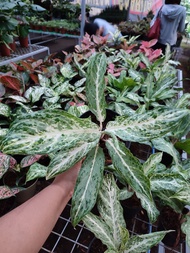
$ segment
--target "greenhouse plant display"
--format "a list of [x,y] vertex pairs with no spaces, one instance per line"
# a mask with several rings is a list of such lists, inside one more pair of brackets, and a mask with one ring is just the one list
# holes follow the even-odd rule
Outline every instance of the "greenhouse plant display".
[[[188,108],[189,104],[189,93],[178,99],[176,86],[177,82],[175,63],[170,59],[171,55],[162,56],[160,50],[155,51],[150,48],[155,42],[143,42],[139,45],[132,39],[128,41],[115,38],[113,47],[108,46],[105,38],[95,36],[91,39],[86,35],[81,46],[76,46],[76,52],[66,57],[65,62],[44,67],[42,62],[31,63],[33,68],[23,62],[24,67],[30,69],[30,76],[35,83],[34,87],[27,88],[22,94],[1,97],[2,104],[8,98],[17,101],[16,105],[17,109],[13,118],[9,117],[7,128],[1,128],[1,151],[7,156],[22,155],[47,155],[50,160],[49,165],[41,167],[35,162],[27,172],[27,181],[37,178],[44,177],[50,179],[68,169],[78,161],[85,158],[78,177],[72,201],[71,219],[74,227],[82,220],[87,221],[102,189],[106,185],[103,179],[106,171],[112,173],[118,181],[140,199],[141,206],[147,213],[150,222],[154,223],[158,219],[160,206],[157,205],[157,199],[164,205],[168,205],[180,214],[187,202],[177,197],[180,192],[188,192],[189,186],[189,166],[182,161],[174,143],[188,133],[190,112]],[[155,147],[159,152],[151,155],[147,160],[143,162],[133,155],[126,145],[127,142],[134,142]],[[117,250],[112,244],[110,251],[115,252],[122,252],[124,246],[129,248],[130,241],[127,240],[127,231],[119,235],[126,237]],[[169,153],[173,158],[172,164],[168,169],[161,161],[163,152]],[[159,241],[152,242],[151,233],[148,237],[134,240],[149,240],[148,248]],[[1,76],[0,81],[5,85],[10,85],[10,78]],[[90,111],[90,116],[86,118],[81,117],[82,113]],[[108,110],[113,112],[115,116],[109,119]],[[159,240],[167,232],[159,232]],[[10,104],[3,105],[8,112]],[[107,165],[106,159],[111,160],[111,164]],[[108,190],[104,191],[105,196],[109,195]],[[117,215],[121,212],[115,206]],[[1,176],[6,172],[7,168],[1,172]],[[17,88],[21,92],[20,83]]]

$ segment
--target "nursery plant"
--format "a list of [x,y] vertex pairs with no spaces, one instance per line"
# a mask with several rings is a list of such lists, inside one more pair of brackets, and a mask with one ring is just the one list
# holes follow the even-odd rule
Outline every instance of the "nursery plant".
[[107,174],[104,178],[101,186],[99,192],[97,200],[97,206],[100,216],[98,216],[92,213],[88,213],[83,219],[83,221],[86,227],[95,234],[96,237],[101,240],[103,244],[107,246],[106,252],[115,252],[119,253],[126,252],[124,253],[135,252],[146,252],[152,247],[160,242],[167,233],[172,231],[163,231],[140,235],[136,235],[130,236],[129,232],[126,228],[126,224],[125,220],[123,216],[123,212],[122,207],[120,203],[120,190],[117,185],[113,176],[114,175]]
[[[94,37],[94,43],[87,36],[81,46],[76,47],[77,53],[72,56],[68,55],[65,64],[61,65],[65,73],[64,80],[72,84],[76,82],[86,88],[81,90],[88,113],[83,115],[71,113],[64,108],[55,109],[50,107],[39,107],[20,112],[12,119],[9,127],[2,133],[0,149],[5,155],[47,155],[50,159],[49,165],[42,169],[31,166],[27,174],[27,180],[43,177],[50,179],[68,169],[78,161],[85,158],[78,177],[72,201],[71,217],[74,227],[86,217],[95,205],[101,188],[105,172],[110,171],[124,186],[130,188],[140,200],[142,208],[147,212],[150,222],[155,222],[160,214],[155,201],[155,196],[160,198],[163,202],[180,212],[187,202],[183,200],[175,201],[177,192],[189,190],[189,177],[188,171],[182,162],[179,154],[173,144],[189,132],[189,96],[185,95],[177,100],[175,86],[177,82],[175,68],[171,65],[175,63],[169,59],[169,55],[162,56],[159,51],[155,52],[145,46],[133,52],[133,45],[123,44],[123,49],[115,49],[107,46],[105,39]],[[150,156],[148,160],[143,163],[126,147],[126,142],[135,142],[145,144],[156,148],[159,152]],[[167,152],[173,156],[172,168],[166,168],[161,162],[162,152]],[[57,80],[53,88],[46,84],[48,75],[46,71],[47,76],[40,73],[38,77],[46,82],[41,82],[39,88],[46,87],[49,93],[54,94]],[[123,92],[122,100],[118,101],[117,93]],[[107,159],[111,160],[111,164],[107,166]],[[68,80],[73,72],[73,80]],[[166,95],[163,91],[162,84],[166,90]],[[113,100],[110,104],[109,95]],[[120,109],[116,110],[120,104]],[[110,67],[111,63],[115,65]]]

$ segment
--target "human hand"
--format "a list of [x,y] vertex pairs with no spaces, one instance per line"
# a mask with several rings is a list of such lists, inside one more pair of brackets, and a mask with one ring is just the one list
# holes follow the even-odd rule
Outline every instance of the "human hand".
[[67,184],[69,188],[70,187],[74,189],[74,188],[78,174],[79,171],[82,165],[82,163],[84,159],[82,159],[82,160],[78,162],[72,167],[66,171],[62,173],[57,176],[56,177],[53,182],[52,184],[55,185],[61,186],[61,187],[65,184]]

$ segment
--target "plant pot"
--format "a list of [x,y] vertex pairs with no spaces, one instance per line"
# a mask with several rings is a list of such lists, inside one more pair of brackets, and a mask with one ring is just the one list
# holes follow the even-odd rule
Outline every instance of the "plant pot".
[[2,43],[0,43],[0,50],[1,56],[10,56],[11,55],[11,51],[10,48],[8,48],[6,44]]
[[16,203],[21,204],[23,203],[35,195],[36,189],[37,184],[38,180],[33,180],[29,182],[28,182],[25,189],[16,194]]
[[163,239],[162,241],[166,246],[171,247],[177,247],[179,244],[181,240],[182,234],[181,229],[181,225],[180,218],[181,220],[181,215],[180,213],[176,213],[174,210],[169,207],[166,206],[161,210],[160,215],[158,221],[158,226],[157,230],[159,231],[168,230],[174,230],[174,232],[167,233]]
[[125,221],[128,222],[128,220],[133,219],[142,209],[140,201],[134,196],[131,197],[131,198],[124,200],[121,201],[121,204],[123,208],[123,213]]
[[88,248],[87,253],[103,253],[105,252],[107,248],[106,246],[102,244],[101,240],[100,240],[95,237],[94,237],[90,243]]
[[16,44],[14,40],[13,42],[9,44],[10,47],[13,52],[17,51],[16,50]]
[[24,48],[28,47],[28,37],[19,37],[20,46]]

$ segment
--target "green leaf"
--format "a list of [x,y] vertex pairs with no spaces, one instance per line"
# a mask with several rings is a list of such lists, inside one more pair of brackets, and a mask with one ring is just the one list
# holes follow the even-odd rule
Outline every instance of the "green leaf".
[[190,185],[189,185],[185,187],[179,191],[175,193],[175,194],[170,197],[172,199],[176,199],[182,202],[187,205],[190,205]]
[[142,168],[142,166],[138,159],[125,147],[124,143],[109,138],[106,142],[106,146],[112,159],[112,161],[117,172],[122,175],[126,182],[126,183],[130,185],[132,189],[136,192],[141,192],[146,195],[150,197],[151,197],[150,190],[150,183],[143,173]]
[[108,247],[108,249],[113,250],[111,249],[116,250],[115,247],[112,235],[112,233],[110,230],[109,226],[99,217],[91,213],[89,213],[83,218],[83,222],[88,229],[94,233],[96,237],[102,241],[102,243]]
[[173,109],[162,112],[163,111],[155,110],[140,114],[135,113],[135,114],[128,117],[122,116],[118,116],[115,120],[108,123],[105,132],[111,135],[113,134],[125,141],[130,141],[142,143],[147,143],[152,139],[164,136],[172,136],[176,129],[178,130],[179,125],[184,119],[184,121],[188,119],[190,111],[185,109]]
[[45,178],[47,173],[47,167],[40,164],[36,162],[37,163],[32,164],[29,169],[26,175],[26,182],[30,181],[34,179],[41,178]]
[[119,201],[119,189],[116,184],[115,181],[114,177],[111,175],[106,175],[103,181],[99,192],[97,205],[101,217],[104,221],[109,227],[112,234],[114,244],[116,249],[119,249],[122,242],[121,240],[122,238],[121,231],[122,233],[121,227],[125,228],[126,224],[123,215],[123,210],[121,205]]
[[44,94],[45,90],[45,88],[44,87],[32,86],[34,87],[30,87],[25,93],[26,94],[24,94],[27,99],[33,103],[34,103],[40,100],[41,96]]
[[146,252],[152,247],[158,244],[164,237],[167,233],[172,232],[172,230],[167,230],[169,231],[164,231],[151,233],[149,234],[139,235],[131,237],[127,244],[125,245],[125,249],[124,253],[139,253]]
[[96,117],[100,124],[100,126],[105,119],[106,115],[106,109],[105,111],[106,104],[104,91],[106,86],[105,80],[106,64],[106,57],[104,53],[99,53],[97,54],[91,58],[87,71],[86,82],[86,96],[89,104],[88,105],[91,111]]
[[74,147],[62,150],[55,154],[48,167],[47,174],[46,178],[49,179],[56,176],[56,175],[61,173],[65,171],[76,164],[79,161],[86,156],[89,151],[97,145],[98,139],[97,140],[93,142],[89,142],[81,143],[78,145],[77,145]]
[[174,192],[181,190],[183,187],[187,186],[187,181],[178,173],[170,173],[158,174],[154,173],[152,177],[150,179],[151,186],[151,190],[154,192],[160,192],[158,191],[168,190]]
[[11,114],[11,110],[9,106],[3,103],[0,103],[0,115],[1,115],[5,117],[9,117]]
[[152,140],[153,145],[156,149],[167,153],[172,156],[176,165],[179,165],[180,154],[179,153],[175,148],[173,144],[174,143],[171,143],[162,138],[160,138]]
[[2,141],[1,145],[1,149],[4,153],[15,154],[46,154],[59,151],[60,149],[65,150],[85,143],[89,143],[98,141],[101,135],[97,125],[93,123],[88,119],[80,119],[76,117],[61,110],[42,110],[29,114],[25,114],[19,117],[13,122],[9,132],[6,136]]
[[103,177],[103,175],[105,159],[102,149],[97,146],[97,147],[93,148],[87,155],[84,161],[81,169],[78,176],[76,184],[74,193],[72,199],[71,217],[73,225],[77,225],[80,220],[93,208],[96,202],[97,197],[98,193]]
[[157,153],[150,155],[148,159],[143,163],[143,170],[145,175],[148,176],[153,172],[157,164],[161,162],[162,158],[162,153],[160,152],[158,153]]
[[124,180],[126,184],[129,184],[131,188],[135,191],[136,195],[140,196],[141,204],[143,204],[143,206],[147,211],[149,215],[150,220],[153,222],[156,218],[158,214],[158,210],[156,208],[153,200],[152,197],[150,189],[150,183],[148,178],[144,175],[141,164],[137,158],[133,156],[131,152],[125,147],[124,143],[120,142],[118,142],[115,138],[114,140],[110,139],[109,138],[106,142],[106,146],[112,159],[112,161],[117,173],[122,176],[122,180]]
[[189,154],[190,154],[190,139],[189,138],[184,140],[183,140],[175,143],[175,147],[179,149],[183,150]]

